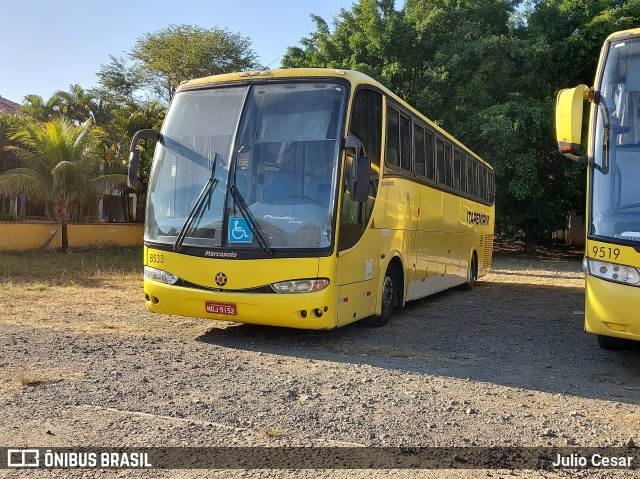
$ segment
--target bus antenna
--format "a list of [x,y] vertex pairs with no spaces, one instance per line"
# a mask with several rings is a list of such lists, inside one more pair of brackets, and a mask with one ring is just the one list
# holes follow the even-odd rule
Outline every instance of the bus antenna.
[[281,56],[278,57],[270,63],[262,68],[263,71],[268,70],[271,65],[283,57]]

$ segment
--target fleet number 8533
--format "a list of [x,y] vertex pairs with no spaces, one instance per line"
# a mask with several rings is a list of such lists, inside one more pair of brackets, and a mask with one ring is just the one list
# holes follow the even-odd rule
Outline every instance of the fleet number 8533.
[[152,263],[164,263],[164,258],[163,254],[160,254],[153,253],[149,254],[149,262]]

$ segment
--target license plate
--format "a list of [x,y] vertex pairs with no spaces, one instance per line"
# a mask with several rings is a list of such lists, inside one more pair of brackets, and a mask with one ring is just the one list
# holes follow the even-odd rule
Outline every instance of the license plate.
[[232,303],[205,302],[205,308],[207,313],[219,314],[228,315],[236,315],[237,313],[236,305]]

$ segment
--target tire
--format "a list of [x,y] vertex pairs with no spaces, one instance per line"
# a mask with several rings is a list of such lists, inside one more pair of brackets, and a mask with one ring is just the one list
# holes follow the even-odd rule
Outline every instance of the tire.
[[613,350],[623,350],[630,349],[631,345],[632,345],[631,341],[621,338],[606,336],[602,335],[598,335],[597,339],[600,347],[604,349]]
[[387,324],[398,302],[398,282],[393,272],[389,267],[385,274],[381,295],[382,307],[381,316],[371,316],[364,319],[364,323],[370,326],[376,327],[380,327]]
[[476,257],[473,255],[470,263],[467,270],[467,278],[465,283],[461,287],[461,289],[468,291],[472,290],[475,284],[477,276]]

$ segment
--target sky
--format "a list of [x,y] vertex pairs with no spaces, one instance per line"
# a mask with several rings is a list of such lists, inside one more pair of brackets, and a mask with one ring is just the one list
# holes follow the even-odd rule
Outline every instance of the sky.
[[137,38],[148,32],[155,32],[171,24],[191,24],[206,28],[225,28],[249,38],[261,64],[277,68],[288,47],[300,44],[299,40],[315,30],[310,14],[318,14],[331,25],[332,18],[343,8],[350,9],[355,0],[323,0],[319,1],[291,0],[181,0],[177,1],[157,0],[150,1],[136,0],[19,0],[15,1],[3,0],[0,8],[2,39],[0,43],[0,96],[20,104],[27,94],[35,94],[47,99],[56,91],[69,89],[70,85],[77,84],[86,89],[96,85],[101,64],[109,64],[109,55],[122,56],[132,48]]

